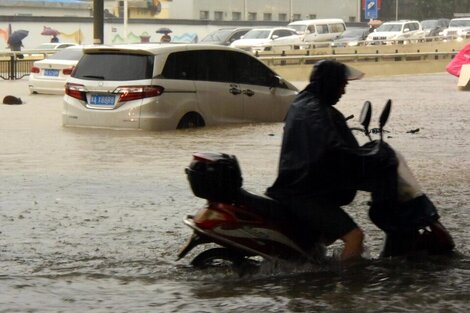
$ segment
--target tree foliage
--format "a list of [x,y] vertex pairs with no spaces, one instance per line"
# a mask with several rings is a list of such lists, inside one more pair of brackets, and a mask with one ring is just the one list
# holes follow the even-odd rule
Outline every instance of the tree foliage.
[[398,1],[398,19],[415,19],[420,20],[432,18],[453,18],[457,12],[457,14],[463,14],[467,13],[470,17],[470,0],[387,0],[383,0],[381,9],[379,13],[379,19],[384,20],[395,20],[396,16],[397,2]]

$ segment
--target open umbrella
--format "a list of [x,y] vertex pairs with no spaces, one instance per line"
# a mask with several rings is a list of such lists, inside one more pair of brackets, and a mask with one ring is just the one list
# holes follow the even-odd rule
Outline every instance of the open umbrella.
[[368,23],[369,26],[376,28],[380,26],[383,22],[380,20],[370,20]]
[[43,32],[42,30],[41,35],[50,36],[56,36],[60,34],[60,32],[56,30],[51,28],[51,27],[44,26],[43,28]]
[[20,45],[22,40],[29,35],[29,31],[25,30],[18,30],[16,31],[15,31],[10,35],[8,40],[8,44],[12,46]]
[[165,34],[172,33],[172,32],[169,28],[165,27],[161,27],[163,28],[159,28],[156,32],[156,33]]

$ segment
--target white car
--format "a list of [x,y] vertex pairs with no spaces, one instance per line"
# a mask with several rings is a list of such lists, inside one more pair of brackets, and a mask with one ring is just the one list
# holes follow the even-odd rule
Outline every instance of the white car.
[[370,33],[366,39],[366,43],[370,45],[379,44],[388,44],[405,43],[416,42],[425,38],[425,34],[419,21],[394,21],[392,22],[386,22],[381,25],[371,33]]
[[448,38],[465,38],[469,36],[470,34],[470,18],[468,17],[466,18],[455,18],[450,21],[448,28],[444,29],[442,33],[443,37]]
[[66,80],[70,75],[74,67],[82,56],[83,54],[83,46],[73,46],[61,50],[46,59],[34,62],[30,72],[28,85],[30,93],[60,94],[64,94],[65,90],[65,84]]
[[284,46],[299,45],[303,43],[302,38],[294,29],[282,27],[275,28],[256,28],[249,31],[240,39],[233,42],[230,46],[233,47],[252,52],[259,51],[270,51],[274,47],[282,45]]
[[281,78],[267,66],[250,53],[225,46],[196,44],[132,44],[130,45],[103,46],[84,48],[84,55],[76,66],[66,85],[63,112],[63,126],[70,126],[137,129],[146,130],[169,130],[236,123],[269,122],[282,122],[298,90],[295,86]]
[[70,43],[66,42],[64,43],[58,42],[60,43],[43,43],[33,49],[42,50],[50,50],[63,49],[71,46],[75,46],[79,45],[75,43]]

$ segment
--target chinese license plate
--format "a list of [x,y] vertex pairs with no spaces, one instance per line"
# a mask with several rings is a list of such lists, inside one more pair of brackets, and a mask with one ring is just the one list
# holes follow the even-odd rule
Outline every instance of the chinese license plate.
[[57,77],[59,74],[59,70],[55,69],[45,69],[44,72],[44,76],[46,76]]
[[110,107],[114,106],[115,100],[115,96],[113,95],[91,95],[90,102],[91,105],[101,106],[106,107]]

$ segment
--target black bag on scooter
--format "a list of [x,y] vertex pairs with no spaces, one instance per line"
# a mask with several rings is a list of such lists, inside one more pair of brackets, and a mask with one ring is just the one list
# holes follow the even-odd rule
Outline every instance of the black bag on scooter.
[[198,197],[214,201],[225,202],[232,202],[237,196],[242,185],[242,176],[240,167],[237,159],[234,155],[230,155],[222,153],[201,153],[194,155],[194,159],[186,169],[186,173],[193,193]]

